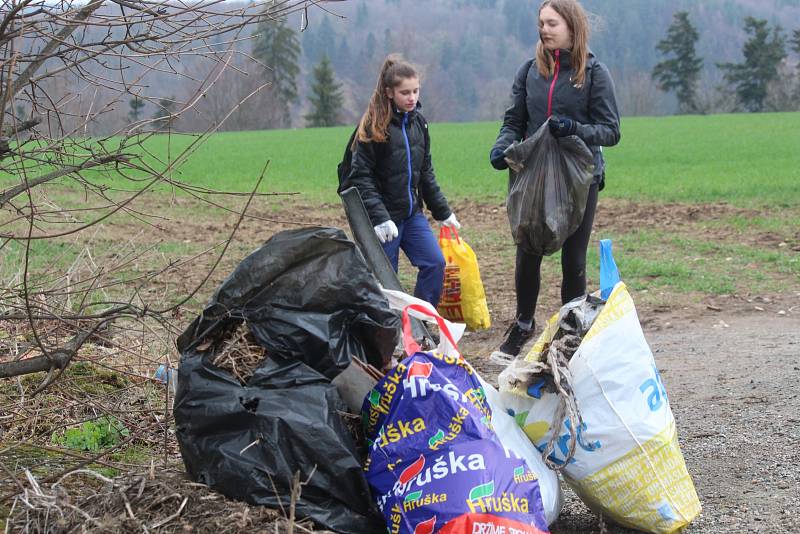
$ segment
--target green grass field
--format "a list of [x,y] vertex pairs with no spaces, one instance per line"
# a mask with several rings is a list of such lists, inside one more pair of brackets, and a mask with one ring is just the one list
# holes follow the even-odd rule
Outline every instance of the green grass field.
[[[796,232],[800,225],[800,134],[800,113],[624,118],[621,144],[607,150],[607,186],[601,198],[648,203],[729,203],[718,215],[694,221],[678,221],[680,230],[653,223],[644,228],[610,220],[615,241],[629,256],[625,275],[641,287],[662,287],[701,294],[729,294],[745,287],[762,292],[780,292],[788,277],[794,283],[800,273]],[[250,191],[268,160],[272,162],[261,192],[300,192],[300,198],[259,201],[262,208],[278,211],[298,203],[311,207],[325,201],[336,206],[336,168],[352,127],[225,133],[214,135],[200,145],[172,175],[192,185],[228,191]],[[506,191],[506,173],[492,170],[486,159],[500,124],[496,123],[431,124],[432,151],[439,181],[451,202],[463,199],[501,203]],[[33,241],[29,270],[39,273],[52,263],[67,268],[74,260],[74,243]],[[147,149],[163,162],[176,157],[197,138],[187,135],[156,136],[147,141]],[[21,269],[24,247],[23,241],[1,243],[0,275],[4,278],[15,276]],[[168,239],[152,244],[154,254],[174,258],[201,251],[208,243],[190,245]],[[196,217],[197,203],[170,206],[170,217]],[[123,188],[132,186],[116,176],[87,172],[97,182]],[[213,222],[227,217],[223,211],[203,205],[201,219]],[[54,188],[50,194],[68,199],[70,205],[81,192]],[[507,242],[506,227],[487,237],[490,242]],[[119,214],[116,223],[137,225],[132,215]],[[590,270],[595,273],[597,260],[593,244],[589,253]],[[112,229],[105,237],[110,249],[117,236]],[[466,228],[464,233],[469,239],[480,240]],[[0,179],[0,191],[10,182]],[[513,254],[510,245],[501,253]],[[774,248],[783,240],[783,248]]]
[[[723,201],[742,206],[765,205],[795,205],[800,203],[800,166],[797,159],[800,146],[800,113],[623,118],[621,144],[606,150],[608,187],[603,194],[611,197],[664,202],[708,202]],[[192,184],[221,189],[249,190],[268,159],[271,163],[264,190],[301,192],[311,202],[335,200],[336,168],[351,130],[350,126],[334,128],[222,133],[210,138],[180,167],[176,176]],[[494,171],[488,164],[488,155],[500,123],[431,124],[432,151],[437,177],[448,198],[501,199],[505,195],[506,173]],[[165,136],[149,140],[149,149],[166,159],[170,151],[174,155],[191,141],[189,137],[173,137],[168,151]]]
[[[622,140],[618,146],[606,149],[608,187],[603,193],[609,197],[661,202],[709,202],[722,201],[741,206],[790,206],[800,204],[800,166],[797,161],[800,147],[800,113],[623,118]],[[267,161],[271,163],[262,191],[300,192],[308,202],[335,201],[336,169],[352,126],[332,128],[218,133],[197,147],[186,161],[177,167],[173,176],[194,185],[224,190],[250,191]],[[432,151],[437,177],[448,198],[503,199],[506,188],[506,173],[494,171],[488,164],[488,154],[499,128],[499,122],[431,124]],[[175,157],[196,139],[193,135],[153,136],[146,147],[163,162]],[[122,184],[113,178],[96,175],[100,181]]]

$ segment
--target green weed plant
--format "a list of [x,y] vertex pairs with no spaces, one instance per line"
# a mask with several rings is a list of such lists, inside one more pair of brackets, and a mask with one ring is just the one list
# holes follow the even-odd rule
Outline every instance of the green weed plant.
[[118,419],[112,416],[103,416],[95,420],[85,422],[76,428],[66,429],[62,434],[54,433],[51,438],[52,443],[74,450],[87,451],[94,453],[111,448],[119,444],[121,440],[130,435],[130,431]]

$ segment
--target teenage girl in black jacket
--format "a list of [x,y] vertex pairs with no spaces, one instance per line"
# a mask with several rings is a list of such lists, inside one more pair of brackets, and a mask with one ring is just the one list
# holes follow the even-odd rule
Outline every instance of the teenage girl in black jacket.
[[357,187],[367,209],[376,233],[396,272],[398,268],[399,249],[403,250],[413,265],[419,268],[415,292],[415,296],[431,303],[434,307],[438,304],[443,284],[445,260],[423,212],[423,202],[441,224],[458,229],[460,225],[451,210],[437,183],[431,162],[430,145],[426,122],[420,111],[419,97],[420,81],[416,69],[397,55],[391,55],[384,62],[371,101],[359,124],[354,147],[350,174],[346,181],[347,186]]
[[[551,134],[557,137],[576,135],[586,143],[593,153],[595,162],[594,181],[590,189],[583,220],[579,228],[565,242],[562,249],[562,276],[561,297],[564,304],[586,292],[586,254],[597,203],[598,191],[604,187],[605,167],[601,146],[614,146],[620,139],[619,120],[613,82],[606,66],[599,62],[588,49],[589,24],[585,11],[577,0],[544,0],[539,9],[539,24],[540,40],[537,44],[536,57],[524,63],[517,73],[512,89],[512,103],[505,113],[504,121],[490,156],[491,165],[500,171],[507,168],[503,153],[508,146],[534,133],[547,120]],[[517,318],[510,326],[499,352],[507,356],[517,356],[523,346],[533,335],[534,317],[540,286],[540,269],[542,257],[528,253],[518,246],[517,251],[515,279],[517,298]]]

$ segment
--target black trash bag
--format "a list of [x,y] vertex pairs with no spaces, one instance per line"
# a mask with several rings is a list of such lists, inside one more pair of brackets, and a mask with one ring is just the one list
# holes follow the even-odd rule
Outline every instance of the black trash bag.
[[381,517],[375,510],[352,437],[338,414],[347,410],[336,389],[327,378],[301,362],[269,356],[244,387],[228,373],[213,366],[208,355],[190,351],[182,355],[174,412],[180,449],[188,473],[193,480],[205,484],[231,498],[286,511],[290,509],[293,476],[299,471],[299,481],[306,482],[295,507],[297,518],[310,518],[320,527],[337,532],[354,534],[386,531]]
[[[400,324],[358,250],[340,229],[314,228],[281,232],[242,261],[215,293],[205,310],[177,340],[181,356],[174,410],[178,443],[190,477],[236,500],[288,510],[293,479],[297,471],[304,485],[296,509],[297,518],[310,518],[323,528],[344,533],[383,532],[385,528],[371,498],[356,445],[341,416],[348,410],[331,380],[350,364],[354,356],[382,368],[390,359],[396,343]],[[244,322],[267,355],[244,385],[228,372],[212,364],[225,347],[225,342]]]
[[546,121],[532,136],[520,143],[514,143],[504,153],[511,169],[507,210],[514,241],[530,254],[549,255],[561,249],[565,240],[578,229],[583,218],[589,189],[593,179],[593,155],[584,142],[575,135],[556,139],[548,130]]
[[257,250],[244,259],[218,289],[203,312],[178,339],[178,348],[182,352],[193,348],[205,340],[216,341],[244,319],[258,344],[266,348],[268,353],[299,360],[331,379],[348,366],[353,355],[381,370],[390,360],[397,343],[400,321],[389,305],[360,252],[341,230],[333,228],[305,228],[278,233]]

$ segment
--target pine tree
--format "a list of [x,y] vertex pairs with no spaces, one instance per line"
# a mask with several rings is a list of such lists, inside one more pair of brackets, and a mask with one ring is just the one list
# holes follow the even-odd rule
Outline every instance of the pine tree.
[[373,33],[371,31],[367,36],[365,43],[364,54],[367,60],[371,61],[374,56],[377,46],[377,41]]
[[655,66],[652,72],[652,77],[657,83],[661,90],[667,92],[674,90],[678,98],[679,108],[682,113],[690,113],[697,110],[696,97],[696,87],[704,60],[696,56],[695,46],[699,38],[698,30],[690,23],[688,11],[675,12],[673,22],[668,29],[667,36],[657,44],[656,49],[665,56],[672,54],[674,58],[666,59]]
[[313,108],[312,112],[304,117],[309,127],[324,127],[337,125],[342,96],[340,90],[341,86],[335,80],[334,73],[327,55],[323,55],[322,60],[313,70],[314,81],[312,85],[312,94],[309,98]]
[[363,27],[368,23],[369,17],[369,10],[365,0],[362,0],[359,5],[357,10],[356,19],[356,25],[359,29]]
[[145,102],[134,96],[129,102],[130,109],[128,115],[131,122],[136,122],[139,120],[140,114],[142,110],[145,106]]
[[760,111],[764,109],[764,102],[767,96],[768,85],[779,76],[778,67],[787,55],[785,46],[786,41],[781,28],[777,26],[770,31],[767,20],[749,17],[745,18],[745,31],[752,36],[745,44],[743,50],[744,62],[738,64],[730,63],[718,64],[719,68],[725,72],[724,79],[733,86],[739,102],[749,111]]
[[387,27],[384,31],[384,36],[383,43],[384,51],[382,55],[385,56],[394,50],[395,43],[391,29]]
[[158,110],[153,114],[154,123],[154,127],[160,131],[166,131],[171,129],[176,118],[173,114],[175,107],[175,101],[174,97],[160,99],[158,103]]
[[298,92],[296,78],[300,71],[298,63],[300,52],[300,45],[295,31],[288,27],[284,19],[265,21],[259,25],[256,31],[257,36],[253,49],[253,55],[267,67],[265,74],[266,80],[272,84],[268,90],[272,100],[271,104],[278,108],[284,126],[291,125],[290,105],[297,100]]
[[[791,49],[800,57],[800,29],[794,30],[792,38],[790,39]],[[795,99],[800,103],[800,61],[798,61],[797,66],[797,72],[795,76]]]
[[453,63],[455,61],[456,51],[452,44],[449,40],[445,40],[442,46],[439,60],[439,64],[442,70],[447,71]]
[[302,34],[302,50],[306,60],[306,64],[314,64],[318,63],[324,53],[328,53],[331,45],[335,40],[337,36],[329,17],[324,17],[320,23]]
[[352,69],[353,63],[351,56],[351,51],[348,42],[347,37],[343,36],[338,47],[337,47],[335,51],[333,49],[334,56],[329,58],[329,59],[339,72],[345,71],[346,72]]

